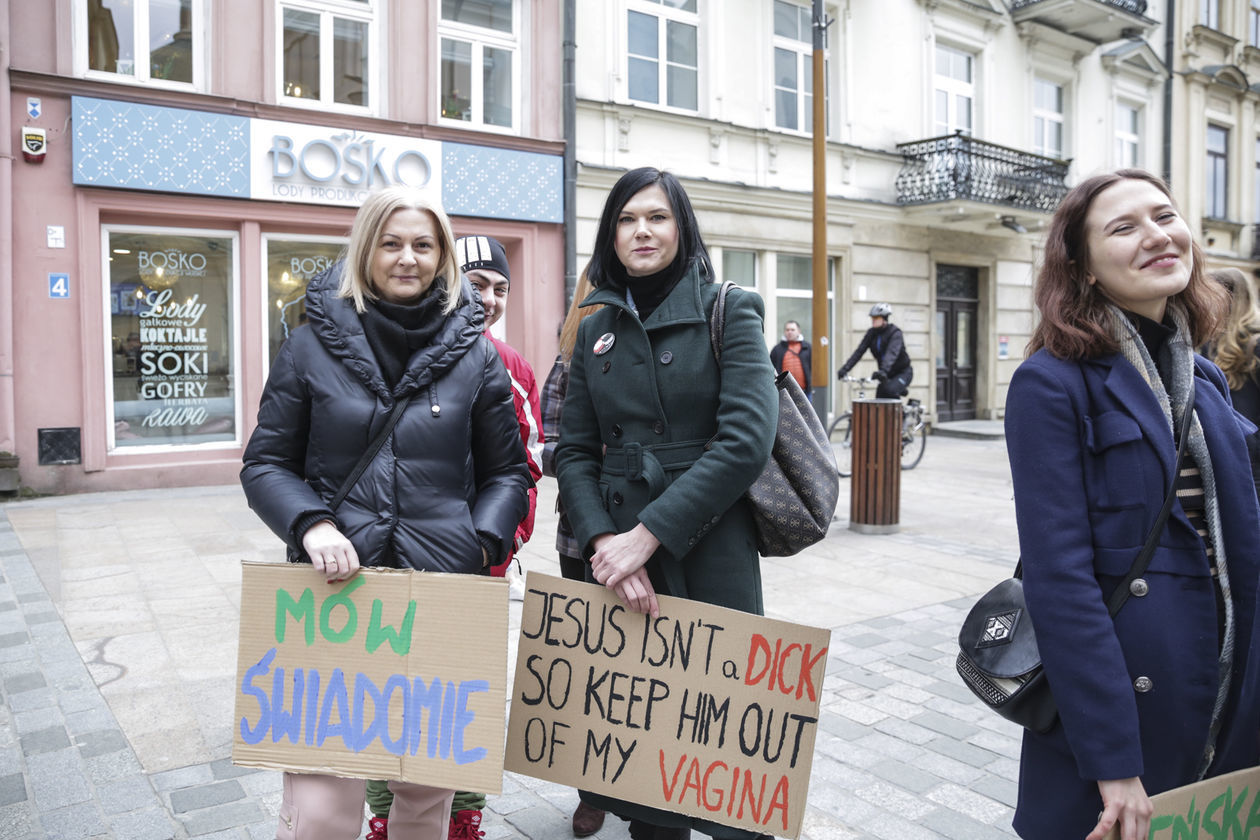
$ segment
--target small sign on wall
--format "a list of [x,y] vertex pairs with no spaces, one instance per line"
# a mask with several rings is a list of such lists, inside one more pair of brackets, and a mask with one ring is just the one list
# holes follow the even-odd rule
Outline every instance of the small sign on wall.
[[1001,335],[998,338],[998,359],[1009,359],[1009,336]]
[[68,273],[49,273],[48,277],[49,283],[49,297],[53,299],[70,299],[70,282]]

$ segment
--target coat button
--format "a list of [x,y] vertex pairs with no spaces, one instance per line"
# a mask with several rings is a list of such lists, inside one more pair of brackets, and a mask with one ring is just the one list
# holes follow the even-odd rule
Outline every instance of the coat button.
[[611,364],[610,360],[605,360],[602,366],[602,373],[606,373],[610,370]]
[[694,546],[696,542],[696,537],[692,537],[688,539],[688,546]]
[[660,355],[659,360],[661,364],[666,365],[670,364],[673,359],[673,355],[672,351],[666,350]]
[[614,504],[621,505],[624,500],[622,494],[619,492],[614,492],[612,496],[612,500]]
[[620,424],[614,424],[611,430],[612,436],[615,438],[619,438],[623,435],[623,430]]
[[659,435],[663,434],[665,429],[664,424],[662,421],[659,420],[654,422],[653,426],[653,430],[655,434]]
[[1134,680],[1133,685],[1136,692],[1141,693],[1149,693],[1153,688],[1153,682],[1148,676],[1140,676]]
[[1129,588],[1132,595],[1138,597],[1143,597],[1149,593],[1149,586],[1144,579],[1139,578],[1131,581]]

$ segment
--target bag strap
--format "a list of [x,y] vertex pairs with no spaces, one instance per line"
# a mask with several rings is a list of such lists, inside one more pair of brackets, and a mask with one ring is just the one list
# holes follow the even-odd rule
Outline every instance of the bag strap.
[[396,425],[411,398],[410,394],[396,401],[393,409],[384,426],[371,442],[330,503],[330,508],[335,511],[375,457]]
[[[1190,434],[1195,398],[1195,381],[1191,376],[1190,390],[1180,426],[1180,434],[1173,472],[1173,479],[1160,511],[1148,534],[1142,549],[1136,558],[1128,573],[1112,593],[1107,602],[1109,614],[1114,618],[1127,600],[1131,593],[1130,584],[1144,574],[1148,567],[1170,513],[1176,494],[1176,486],[1186,448],[1186,442]],[[1022,558],[1018,561],[1014,577],[1022,579]]]
[[722,283],[710,315],[709,327],[711,348],[716,361],[720,364],[721,353],[723,342],[725,315],[725,305],[727,293],[737,285],[731,279]]

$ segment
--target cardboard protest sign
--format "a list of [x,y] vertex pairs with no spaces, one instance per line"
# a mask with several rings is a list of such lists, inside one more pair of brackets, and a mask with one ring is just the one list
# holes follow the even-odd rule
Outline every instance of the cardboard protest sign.
[[509,770],[669,811],[779,836],[799,837],[805,808],[830,632],[677,598],[661,597],[658,619],[630,612],[607,588],[531,573],[527,576],[509,724],[506,766]]
[[[1246,840],[1255,830],[1260,837],[1260,768],[1248,768],[1171,790],[1151,797],[1154,808],[1148,839],[1153,840]],[[1104,840],[1119,840],[1119,829],[1113,829]]]
[[310,565],[244,563],[232,761],[237,765],[361,778],[394,779],[463,790],[496,793],[501,791],[507,668],[508,587],[502,579],[468,575],[365,569],[349,580],[330,585]]

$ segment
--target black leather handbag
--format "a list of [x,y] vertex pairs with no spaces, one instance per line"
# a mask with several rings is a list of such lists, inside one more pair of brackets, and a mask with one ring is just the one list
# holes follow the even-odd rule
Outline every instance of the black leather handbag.
[[[763,556],[790,556],[819,541],[827,534],[839,498],[839,477],[837,461],[826,432],[800,386],[787,371],[775,377],[778,398],[777,427],[772,452],[761,474],[746,492],[756,528],[758,553]],[[713,353],[720,366],[725,316],[725,297],[735,283],[727,280],[722,286],[710,316],[710,336]]]
[[[958,639],[960,649],[955,668],[966,686],[984,703],[1004,718],[1037,733],[1045,733],[1053,727],[1058,717],[1057,707],[1041,662],[1034,628],[1026,607],[1022,588],[1022,559],[1017,565],[1013,577],[998,584],[978,600],[964,620]],[[1192,379],[1187,407],[1183,414],[1172,485],[1141,550],[1127,574],[1108,599],[1108,611],[1113,620],[1131,593],[1131,584],[1145,573],[1171,510],[1176,491],[1176,482],[1190,430],[1194,401],[1194,384]]]

